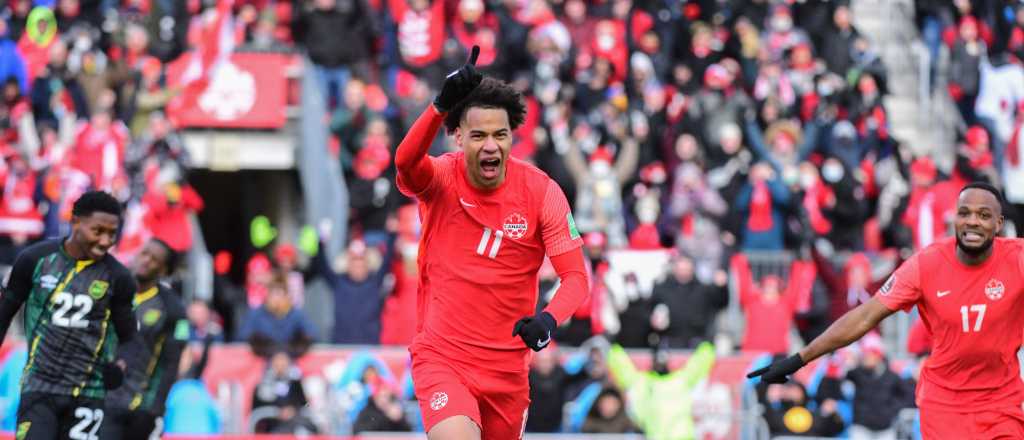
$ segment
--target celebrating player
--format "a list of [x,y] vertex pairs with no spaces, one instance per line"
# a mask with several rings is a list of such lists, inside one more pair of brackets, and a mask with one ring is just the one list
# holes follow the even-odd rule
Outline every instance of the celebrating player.
[[1024,386],[1021,381],[1017,352],[1022,343],[1021,318],[1024,314],[1024,241],[996,237],[1003,224],[1001,193],[988,183],[970,183],[959,192],[955,221],[955,237],[941,240],[921,250],[900,266],[872,299],[847,313],[799,353],[751,373],[748,377],[760,376],[766,383],[782,383],[806,363],[857,340],[892,313],[918,306],[922,321],[934,338],[934,350],[922,368],[915,398],[920,409],[922,437],[926,439],[1024,439]]
[[134,262],[134,272],[139,288],[134,297],[135,315],[140,327],[139,334],[131,343],[121,345],[118,350],[118,358],[126,362],[126,376],[123,386],[113,391],[107,399],[107,414],[100,433],[100,440],[138,439],[159,439],[163,429],[162,418],[166,399],[172,385],[177,380],[180,357],[189,337],[189,326],[183,304],[177,293],[159,280],[173,272],[177,264],[178,254],[161,240],[152,239],[143,248]]
[[[432,106],[419,117],[397,149],[398,186],[405,194],[418,198],[423,230],[418,264],[420,268],[417,334],[410,348],[415,392],[422,410],[424,425],[430,439],[521,439],[529,403],[528,348],[538,352],[549,344],[555,326],[572,315],[587,295],[587,279],[580,239],[563,192],[552,179],[536,168],[509,156],[513,130],[523,122],[525,110],[520,94],[502,81],[480,75],[474,67],[479,49],[474,47],[466,65],[448,75]],[[546,309],[534,315],[538,293],[537,273],[546,253],[561,278],[560,289]],[[427,151],[443,122],[461,151],[430,158]]]
[[115,242],[122,209],[116,199],[104,192],[92,191],[82,195],[73,205],[71,234],[67,238],[44,241],[28,247],[18,255],[0,301],[0,341],[6,333],[15,314],[27,302],[24,322],[29,354],[21,385],[21,399],[17,414],[16,439],[21,440],[39,440],[95,438],[103,419],[103,400],[106,390],[116,388],[122,382],[124,365],[111,363],[116,346],[110,329],[111,323],[119,341],[130,341],[136,333],[136,324],[132,310],[132,297],[136,290],[136,283],[129,271],[107,252]]

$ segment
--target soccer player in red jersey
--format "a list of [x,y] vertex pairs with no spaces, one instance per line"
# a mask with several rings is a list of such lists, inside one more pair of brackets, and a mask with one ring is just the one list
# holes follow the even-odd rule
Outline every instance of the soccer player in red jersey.
[[1001,193],[988,183],[967,184],[959,193],[955,218],[955,237],[943,239],[921,250],[901,265],[872,299],[847,313],[799,353],[751,373],[748,377],[759,377],[768,383],[781,383],[806,363],[857,340],[890,314],[917,306],[923,323],[934,338],[933,354],[924,362],[916,392],[916,399],[920,412],[922,437],[926,439],[1024,439],[1024,386],[1016,353],[1022,344],[1021,318],[1024,310],[1024,240],[995,237],[1003,225]]
[[[406,194],[417,198],[423,226],[418,263],[420,271],[417,334],[410,348],[414,386],[429,439],[521,439],[529,403],[528,368],[531,350],[538,351],[547,346],[558,323],[568,319],[586,298],[588,284],[580,235],[575,227],[565,195],[556,183],[537,168],[509,156],[513,130],[523,122],[525,110],[521,95],[506,83],[479,75],[474,66],[478,48],[474,48],[467,64],[448,75],[438,96],[416,121],[395,152],[399,188]],[[538,271],[546,254],[561,278],[560,288],[546,309],[535,314],[538,295]],[[433,158],[426,153],[443,122],[461,150]]]

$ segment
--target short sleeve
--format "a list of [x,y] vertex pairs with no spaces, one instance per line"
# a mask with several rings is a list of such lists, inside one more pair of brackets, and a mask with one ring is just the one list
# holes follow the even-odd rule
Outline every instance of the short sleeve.
[[914,255],[900,266],[883,285],[874,296],[888,308],[893,311],[898,310],[909,311],[921,298],[919,256]]
[[549,257],[556,256],[582,246],[582,240],[571,213],[567,199],[559,186],[552,180],[548,179],[548,186],[545,193],[541,214],[541,231],[546,253]]

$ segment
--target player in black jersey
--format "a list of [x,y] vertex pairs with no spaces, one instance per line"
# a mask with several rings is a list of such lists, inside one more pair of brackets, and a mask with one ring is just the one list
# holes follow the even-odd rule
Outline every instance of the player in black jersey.
[[123,385],[109,393],[106,400],[107,414],[99,435],[102,440],[134,440],[159,439],[163,429],[162,419],[166,398],[178,375],[180,357],[189,337],[189,325],[181,299],[173,289],[158,281],[173,272],[177,264],[177,253],[162,241],[153,238],[145,245],[133,263],[133,269],[139,291],[134,295],[135,315],[140,325],[139,333],[131,343],[119,346],[117,358],[126,362],[126,377]]
[[17,414],[16,440],[95,440],[104,417],[103,402],[107,389],[116,388],[123,379],[124,365],[113,362],[117,341],[130,341],[138,330],[132,309],[132,298],[136,290],[136,283],[130,272],[107,252],[114,243],[121,217],[121,208],[116,199],[104,192],[92,191],[82,195],[73,205],[71,234],[67,238],[44,241],[30,246],[18,255],[8,282],[0,298],[0,342],[6,333],[16,313],[25,304],[24,325],[29,354],[21,384],[21,399]]

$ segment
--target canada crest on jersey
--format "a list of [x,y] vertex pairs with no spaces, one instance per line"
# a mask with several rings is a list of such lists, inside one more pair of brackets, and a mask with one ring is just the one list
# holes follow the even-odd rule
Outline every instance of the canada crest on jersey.
[[1004,293],[1005,288],[1002,282],[994,278],[989,280],[985,286],[985,293],[988,298],[993,301],[1001,299]]
[[524,237],[528,230],[528,223],[526,218],[522,215],[518,213],[512,213],[504,220],[503,229],[505,236],[515,239],[519,239]]

